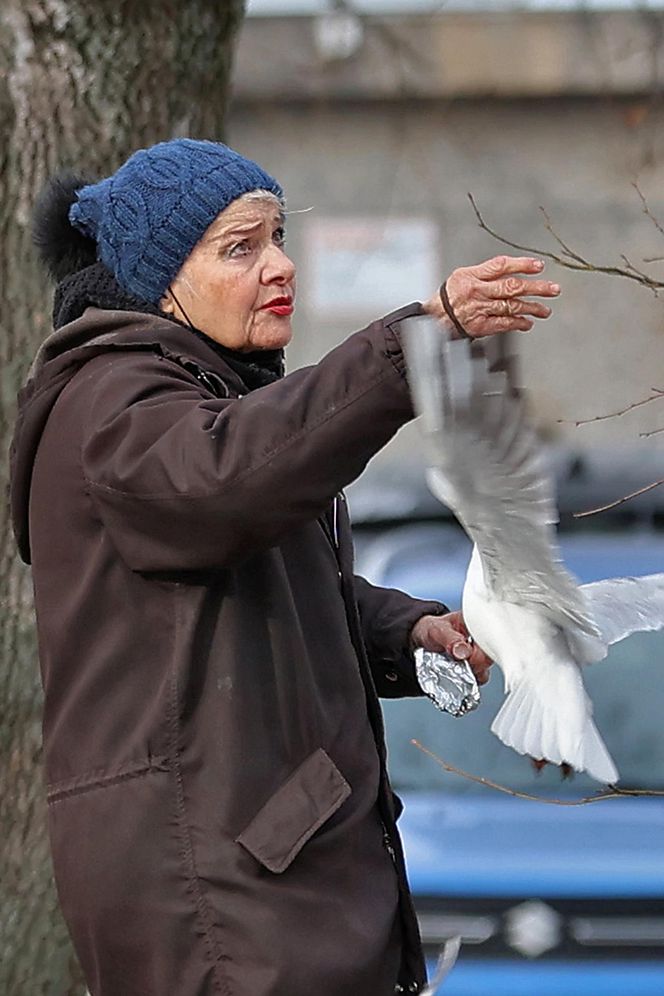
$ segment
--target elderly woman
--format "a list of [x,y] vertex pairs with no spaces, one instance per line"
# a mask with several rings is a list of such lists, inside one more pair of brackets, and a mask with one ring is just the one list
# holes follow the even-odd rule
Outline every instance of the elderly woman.
[[425,973],[395,822],[399,805],[389,788],[378,696],[418,695],[412,647],[454,650],[485,680],[489,660],[469,646],[460,614],[354,578],[350,530],[342,490],[412,415],[399,331],[403,319],[426,312],[470,336],[529,327],[550,310],[523,295],[551,297],[559,290],[549,282],[517,276],[541,271],[537,260],[500,258],[454,272],[447,281],[446,312],[437,293],[426,304],[411,304],[353,335],[314,366],[284,376],[282,351],[291,338],[296,268],[285,253],[282,188],[262,168],[221,144],[181,139],[136,152],[114,175],[88,186],[74,180],[52,184],[37,211],[37,238],[58,282],[53,332],[40,349],[23,392],[13,448],[12,507],[20,554],[32,564],[45,701],[44,730],[52,852],[61,905],[93,996],[381,996],[422,991]]

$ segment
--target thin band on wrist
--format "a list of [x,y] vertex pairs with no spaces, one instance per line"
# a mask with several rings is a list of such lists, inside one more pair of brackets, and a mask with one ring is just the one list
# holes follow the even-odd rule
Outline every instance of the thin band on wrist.
[[459,321],[455,314],[448,297],[446,289],[446,281],[441,285],[439,293],[445,313],[448,317],[461,337],[472,340],[473,338]]

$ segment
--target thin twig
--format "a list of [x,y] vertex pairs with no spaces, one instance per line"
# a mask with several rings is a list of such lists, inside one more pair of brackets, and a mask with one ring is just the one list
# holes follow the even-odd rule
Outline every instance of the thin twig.
[[572,514],[574,518],[580,518],[600,513],[616,507],[640,495],[644,494],[653,489],[664,484],[664,479],[661,479],[605,505],[596,508]]
[[655,216],[651,213],[646,197],[642,192],[637,182],[633,182],[632,185],[636,191],[641,201],[643,209],[643,213],[650,219],[659,233],[664,236],[664,228]]
[[540,205],[539,209],[545,220],[545,227],[560,246],[566,256],[579,263],[585,265],[586,261],[577,253],[568,246],[554,229],[549,215],[544,207]]
[[619,417],[639,407],[659,399],[664,399],[664,389],[655,387],[651,388],[654,393],[649,397],[631,404],[621,410],[601,415],[579,420],[557,419],[557,423],[562,424],[572,424],[577,427],[599,421]]
[[625,264],[627,270],[639,277],[642,277],[649,281],[649,276],[632,264],[628,257],[623,253],[621,253],[621,258]]
[[639,433],[640,438],[648,438],[657,434],[664,432],[664,426],[656,429]]
[[615,266],[605,266],[594,264],[570,249],[549,226],[549,230],[563,250],[564,256],[539,248],[535,248],[512,241],[500,235],[488,226],[480,212],[471,193],[467,194],[474,210],[479,226],[496,240],[509,247],[528,254],[547,258],[565,268],[576,271],[601,273],[606,275],[623,277],[639,283],[651,290],[656,294],[658,289],[664,288],[664,281],[656,280],[648,275]]
[[579,806],[615,798],[630,796],[647,796],[660,797],[664,796],[664,790],[628,789],[621,789],[616,786],[610,786],[608,791],[602,792],[596,795],[570,800],[540,796],[515,790],[484,777],[471,774],[443,760],[415,739],[411,739],[411,743],[434,761],[446,771],[463,777],[473,782],[515,797],[531,801],[541,802],[546,804],[564,806]]

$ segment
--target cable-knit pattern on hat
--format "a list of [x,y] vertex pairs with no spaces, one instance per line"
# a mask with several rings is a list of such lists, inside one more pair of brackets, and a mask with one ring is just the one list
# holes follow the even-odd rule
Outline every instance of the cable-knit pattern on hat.
[[253,190],[266,189],[281,199],[284,193],[277,181],[256,164],[223,144],[202,140],[176,139],[136,151],[111,177],[80,189],[69,213],[71,224],[97,241],[100,258],[127,292],[152,303],[159,301],[191,251],[218,214],[240,196]]

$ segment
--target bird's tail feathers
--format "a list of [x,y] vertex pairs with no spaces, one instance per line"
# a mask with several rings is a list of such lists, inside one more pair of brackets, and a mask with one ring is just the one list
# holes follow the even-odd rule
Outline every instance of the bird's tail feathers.
[[576,665],[572,665],[567,671],[565,687],[558,688],[553,696],[527,678],[515,681],[491,727],[492,732],[505,744],[519,753],[538,760],[543,759],[558,765],[566,763],[578,771],[587,771],[592,777],[605,784],[614,784],[620,775],[592,719],[592,707],[581,681]]

